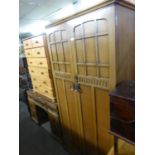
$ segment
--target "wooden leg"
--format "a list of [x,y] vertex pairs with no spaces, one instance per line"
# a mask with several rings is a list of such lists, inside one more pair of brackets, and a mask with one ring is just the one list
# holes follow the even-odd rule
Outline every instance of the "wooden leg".
[[115,135],[114,138],[114,155],[118,155],[118,139]]

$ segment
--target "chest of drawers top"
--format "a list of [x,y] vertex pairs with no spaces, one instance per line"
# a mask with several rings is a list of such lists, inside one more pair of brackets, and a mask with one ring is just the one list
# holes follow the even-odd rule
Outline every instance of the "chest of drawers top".
[[30,49],[44,46],[45,44],[45,42],[46,38],[45,40],[46,35],[44,34],[37,36],[29,38],[28,38],[23,41],[24,49]]

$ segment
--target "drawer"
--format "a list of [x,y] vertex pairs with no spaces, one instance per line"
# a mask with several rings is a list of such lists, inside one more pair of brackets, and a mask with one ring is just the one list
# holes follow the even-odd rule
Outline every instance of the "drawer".
[[53,91],[49,88],[46,88],[44,87],[40,84],[35,84],[34,86],[33,84],[33,89],[39,93],[47,97],[52,98],[54,97]]
[[47,58],[27,58],[28,65],[31,66],[45,67],[48,67]]
[[26,51],[25,49],[25,55],[28,59],[28,57],[33,57],[32,52],[32,50],[31,49],[27,49]]
[[37,36],[39,37],[32,38],[32,45],[33,47],[37,47],[44,46],[44,43],[43,36]]
[[55,98],[52,90],[48,89],[42,89],[42,91],[43,95],[44,95],[52,99]]
[[46,87],[43,85],[39,83],[34,83],[35,88],[38,88],[36,89],[44,94],[48,94],[53,96],[53,92],[51,88],[52,87]]
[[111,116],[116,117],[116,118],[128,121],[135,119],[135,110],[133,106],[129,104],[125,104],[117,103],[110,102],[110,108]]
[[41,67],[48,67],[47,58],[38,58],[37,61],[38,66]]
[[31,76],[32,83],[35,83],[33,84],[38,83],[39,83],[45,87],[51,87],[51,83],[50,78],[44,78],[42,79],[36,76],[36,78],[34,75],[32,78]]
[[110,97],[110,111],[112,116],[117,118],[120,119],[128,121],[135,119],[135,104],[130,101],[130,102],[127,100],[122,99],[117,97]]
[[44,47],[39,47],[41,48],[36,48],[32,49],[33,57],[46,57],[45,51]]
[[36,59],[34,58],[27,58],[28,67],[29,66],[38,66],[38,63]]
[[27,49],[32,48],[32,44],[31,39],[29,39],[24,41],[23,40],[24,49]]
[[38,70],[37,75],[43,77],[49,77],[49,73],[48,68],[38,68]]
[[38,68],[36,67],[28,67],[30,75],[33,76],[37,75],[38,73]]

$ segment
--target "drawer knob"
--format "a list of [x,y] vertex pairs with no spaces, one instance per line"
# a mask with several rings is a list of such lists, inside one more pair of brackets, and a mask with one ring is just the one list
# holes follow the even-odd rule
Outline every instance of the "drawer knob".
[[46,81],[42,82],[45,84],[46,84]]
[[32,62],[29,63],[32,64]]
[[44,73],[45,72],[41,72],[42,76]]
[[46,91],[45,89],[45,93],[48,93],[47,89]]
[[35,81],[36,81],[36,79],[32,79]]
[[44,63],[40,62],[40,66],[41,65]]
[[40,53],[41,52],[37,52],[38,56]]
[[31,70],[32,73],[35,71]]
[[26,47],[27,46],[30,44],[26,43]]
[[30,55],[30,53],[26,53],[29,55]]
[[40,43],[37,41],[35,41],[35,43]]

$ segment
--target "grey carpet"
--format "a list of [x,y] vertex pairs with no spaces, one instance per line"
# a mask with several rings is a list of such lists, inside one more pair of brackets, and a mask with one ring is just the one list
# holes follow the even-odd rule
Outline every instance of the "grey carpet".
[[20,144],[19,145],[19,151],[20,155],[69,155],[57,141],[42,127],[40,127],[31,120],[26,106],[23,102],[20,102],[20,106],[19,110],[20,110],[19,135],[20,138],[19,139]]

